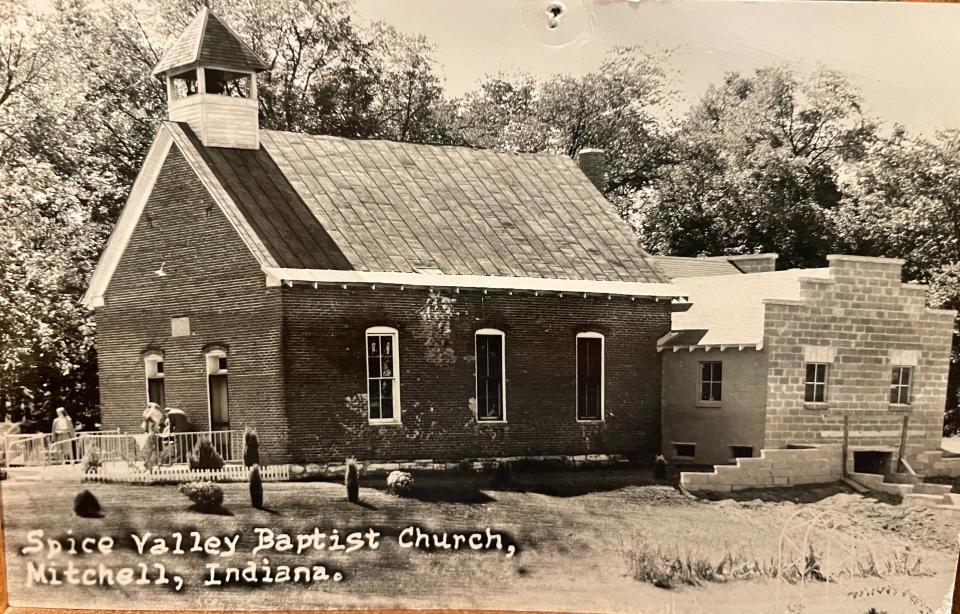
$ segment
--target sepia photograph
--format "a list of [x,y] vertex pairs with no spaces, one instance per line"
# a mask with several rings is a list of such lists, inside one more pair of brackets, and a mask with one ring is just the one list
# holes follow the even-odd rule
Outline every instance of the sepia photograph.
[[960,6],[939,3],[648,0],[0,0],[0,585],[4,609],[165,610],[484,610],[575,613],[944,614],[960,611]]

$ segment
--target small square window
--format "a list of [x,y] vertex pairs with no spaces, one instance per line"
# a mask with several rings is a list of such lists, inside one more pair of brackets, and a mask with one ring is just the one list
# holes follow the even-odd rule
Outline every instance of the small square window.
[[753,446],[730,446],[730,449],[732,458],[748,458],[753,456]]
[[695,458],[696,444],[690,443],[674,443],[674,457],[677,458],[691,459]]
[[222,371],[226,371],[227,369],[227,358],[224,356],[222,356],[218,358],[218,369]]

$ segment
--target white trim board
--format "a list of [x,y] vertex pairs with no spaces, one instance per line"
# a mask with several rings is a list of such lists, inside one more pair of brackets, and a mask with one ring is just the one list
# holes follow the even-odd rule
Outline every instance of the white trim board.
[[164,163],[174,145],[179,149],[201,183],[220,208],[261,267],[276,266],[276,263],[223,187],[178,124],[171,122],[166,122],[160,127],[131,190],[127,200],[91,278],[88,288],[81,301],[86,306],[91,308],[102,307],[105,303],[104,296],[152,193]]
[[267,277],[267,286],[278,286],[298,282],[320,284],[357,285],[378,285],[438,288],[465,288],[507,291],[529,291],[551,293],[568,293],[572,296],[587,294],[592,295],[623,296],[664,299],[668,300],[682,298],[683,294],[679,287],[670,283],[653,283],[516,277],[469,275],[454,275],[427,273],[380,272],[346,270],[273,268],[264,266],[263,270]]

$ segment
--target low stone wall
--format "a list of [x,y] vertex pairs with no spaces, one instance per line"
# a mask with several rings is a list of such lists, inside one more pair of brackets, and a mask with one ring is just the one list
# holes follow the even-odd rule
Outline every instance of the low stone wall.
[[918,460],[921,467],[918,472],[925,476],[954,477],[960,477],[960,456],[951,456],[945,457],[943,451],[928,451],[920,454]]
[[[429,459],[422,459],[410,461],[371,461],[357,460],[363,475],[386,475],[393,471],[450,471],[454,470],[479,471],[492,470],[503,464],[531,463],[548,467],[574,467],[605,466],[628,463],[629,459],[622,455],[589,454],[568,456],[559,455],[549,456],[533,456],[469,459],[458,462],[439,462]],[[323,464],[290,465],[290,479],[299,480],[338,476],[342,476],[345,471],[345,463],[327,463]]]
[[776,487],[837,481],[842,478],[842,446],[838,444],[825,444],[816,446],[781,449],[762,449],[760,457],[740,458],[735,465],[717,465],[712,472],[681,472],[681,486],[688,491],[711,491],[722,492],[752,488]]

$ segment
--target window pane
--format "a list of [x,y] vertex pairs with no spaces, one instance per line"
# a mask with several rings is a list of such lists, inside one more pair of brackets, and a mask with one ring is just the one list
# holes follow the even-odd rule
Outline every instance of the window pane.
[[809,383],[815,382],[816,376],[816,365],[812,363],[808,363],[806,366],[806,376],[805,381]]
[[368,360],[369,367],[369,371],[368,375],[372,378],[376,378],[381,377],[381,371],[380,367],[381,365],[380,358],[375,356],[371,356]]
[[707,401],[711,400],[711,388],[709,382],[703,382],[701,385],[701,391],[700,400]]
[[380,356],[381,366],[381,373],[382,377],[393,377],[393,358],[390,356]]
[[804,400],[807,402],[815,402],[815,385],[812,383],[807,383],[805,386],[805,391]]
[[369,356],[380,356],[380,350],[379,337],[375,336],[368,336],[368,352]]
[[393,352],[393,340],[392,336],[380,336],[381,347],[381,351],[383,355],[388,356],[392,356]]
[[825,384],[814,384],[814,402],[821,403],[825,401]]
[[712,380],[712,372],[711,363],[707,362],[703,362],[701,365],[701,382],[707,382]]
[[909,387],[912,373],[912,368],[901,368],[901,384]]
[[711,384],[711,392],[712,400],[717,401],[721,401],[721,388],[722,384],[718,381]]
[[900,371],[901,371],[899,367],[895,367],[892,369],[891,384],[895,386],[899,384],[901,375]]
[[372,379],[368,381],[368,389],[370,413],[370,419],[380,419],[380,405],[379,380],[374,380]]

